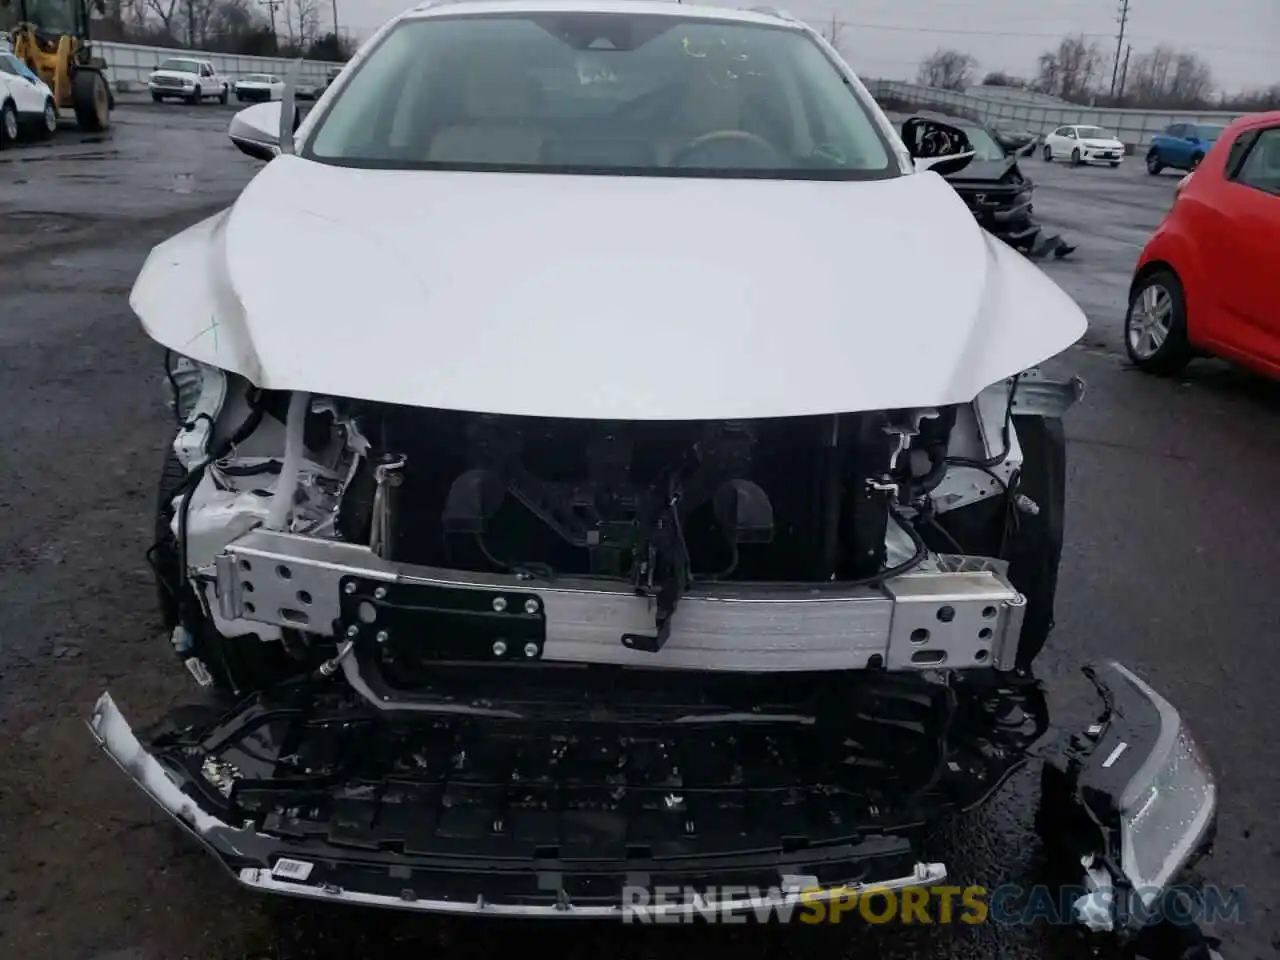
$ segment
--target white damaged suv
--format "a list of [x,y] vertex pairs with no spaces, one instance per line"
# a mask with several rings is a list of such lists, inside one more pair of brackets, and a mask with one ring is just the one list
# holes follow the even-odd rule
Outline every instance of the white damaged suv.
[[[759,886],[791,902],[940,882],[948,871],[921,843],[926,829],[989,798],[1049,729],[1035,661],[1050,634],[1064,526],[1065,448],[1061,418],[1083,386],[1036,370],[1085,332],[1082,310],[1032,263],[984,232],[936,169],[960,169],[972,154],[960,129],[909,152],[850,68],[812,28],[783,14],[632,0],[470,0],[419,7],[381,28],[299,126],[291,93],[237,114],[230,135],[246,153],[269,160],[232,207],[156,247],[129,299],[146,332],[167,350],[176,435],[162,472],[152,559],[175,652],[216,703],[141,741],[107,693],[90,724],[104,747],[153,800],[192,830],[241,883],[256,890],[411,910],[548,917],[616,917],[634,885]],[[1174,708],[1123,665],[1088,667],[1104,699],[1096,725],[1047,751],[1043,797],[1048,839],[1087,881],[1078,910],[1094,927],[1123,922],[1097,905],[1106,891],[1155,895],[1205,846],[1217,810],[1214,781]],[[306,247],[305,279],[280,256]],[[726,897],[715,911],[751,910],[751,899]],[[707,905],[668,902],[660,911],[690,913]]]

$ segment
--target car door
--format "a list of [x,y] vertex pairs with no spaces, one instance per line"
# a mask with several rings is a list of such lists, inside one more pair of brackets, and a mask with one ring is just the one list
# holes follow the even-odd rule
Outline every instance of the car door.
[[1066,127],[1059,127],[1046,137],[1046,143],[1049,148],[1051,156],[1056,157],[1062,152],[1062,144],[1065,138]]
[[[1240,360],[1257,359],[1274,372],[1280,372],[1280,272],[1275,268],[1280,247],[1280,124],[1243,132],[1228,152],[1226,165],[1207,205],[1213,211],[1205,217],[1205,236],[1195,238],[1210,269],[1208,284],[1220,306],[1216,327],[1208,334],[1237,354]],[[1195,178],[1207,175],[1203,166]]]
[[30,78],[31,71],[11,53],[0,54],[0,73],[4,73],[4,81],[19,113],[28,114],[43,112],[46,95],[40,84]]
[[1189,168],[1190,144],[1187,138],[1191,129],[1190,125],[1183,123],[1176,123],[1169,128],[1167,140],[1162,151],[1162,159],[1166,164],[1182,169]]

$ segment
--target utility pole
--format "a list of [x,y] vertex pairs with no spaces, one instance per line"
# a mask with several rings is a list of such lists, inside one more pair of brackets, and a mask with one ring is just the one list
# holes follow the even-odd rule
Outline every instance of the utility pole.
[[1123,98],[1127,80],[1127,75],[1132,49],[1131,44],[1126,47],[1126,51],[1123,66],[1121,70],[1118,92],[1118,97]]
[[1118,20],[1119,28],[1111,88],[1111,96],[1115,98],[1121,63],[1121,50],[1123,49],[1130,9],[1130,0],[1121,0],[1120,13]]
[[266,6],[269,10],[270,24],[274,43],[278,46],[278,38],[276,30],[275,9],[284,3],[284,0],[259,0],[259,2]]
[[340,47],[339,34],[338,13],[337,0],[332,0],[333,26],[333,30],[335,50]]

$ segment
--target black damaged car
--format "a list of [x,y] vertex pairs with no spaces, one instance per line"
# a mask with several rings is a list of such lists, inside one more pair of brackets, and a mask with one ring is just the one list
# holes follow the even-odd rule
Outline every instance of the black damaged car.
[[974,154],[973,159],[957,171],[943,175],[966,203],[982,227],[1029,257],[1040,259],[1051,255],[1060,258],[1075,250],[1075,246],[1065,242],[1060,235],[1047,233],[1033,217],[1034,182],[1021,171],[1018,161],[1023,154],[1017,151],[1011,152],[1003,146],[993,130],[979,123],[955,118],[943,119],[923,115],[910,118],[903,126],[903,137],[909,147],[934,141],[948,128],[962,130]]

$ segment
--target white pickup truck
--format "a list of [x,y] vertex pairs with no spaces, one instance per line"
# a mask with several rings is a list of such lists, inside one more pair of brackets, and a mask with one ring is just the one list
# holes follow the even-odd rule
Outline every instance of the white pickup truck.
[[224,104],[228,102],[232,84],[229,78],[218,73],[211,61],[184,57],[167,59],[161,62],[150,75],[148,85],[153,100],[158,103],[167,98],[179,99],[192,104],[198,104],[210,98]]

